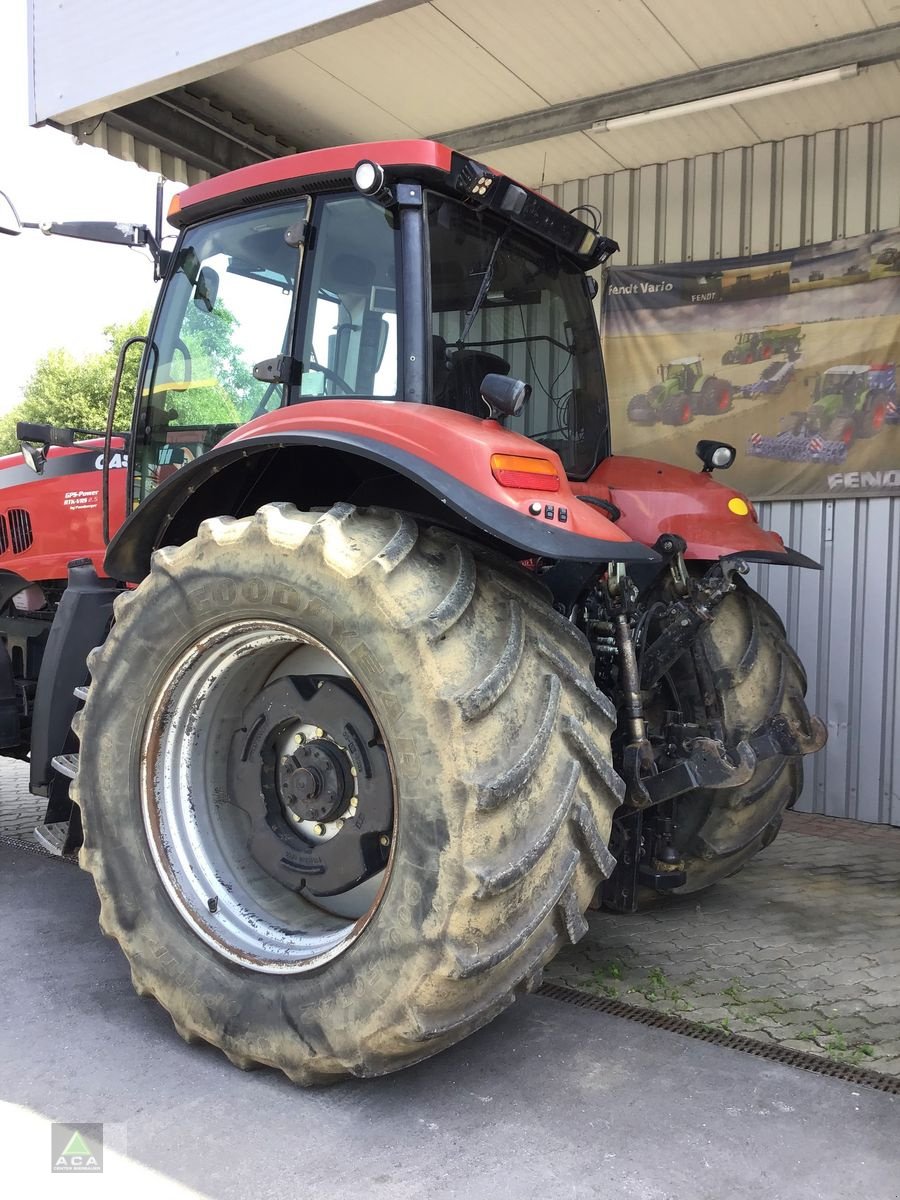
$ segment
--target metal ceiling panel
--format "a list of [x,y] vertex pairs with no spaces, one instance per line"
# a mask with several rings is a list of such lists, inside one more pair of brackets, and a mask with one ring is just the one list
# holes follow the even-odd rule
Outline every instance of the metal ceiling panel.
[[249,64],[194,86],[192,90],[232,110],[252,113],[255,126],[272,131],[278,130],[283,139],[302,149],[314,148],[346,142],[409,137],[420,133],[399,116],[364,96],[346,80],[326,70],[294,51],[287,51],[263,62]]
[[385,110],[425,130],[446,127],[448,114],[462,125],[484,119],[485,114],[509,115],[542,105],[543,97],[445,16],[431,3],[315,42],[298,51],[300,57],[321,67]]
[[[641,4],[622,3],[618,0],[570,0],[552,5],[543,0],[519,0],[513,5],[507,0],[501,3],[478,0],[432,0],[435,7],[495,59],[522,79],[548,103],[620,89],[633,84],[693,70],[696,64],[691,56]],[[442,124],[433,128],[452,128],[446,114]],[[478,120],[490,119],[486,106]]]
[[[642,0],[648,10],[669,34],[688,49],[695,66],[703,67],[769,53],[874,27],[875,23],[865,0],[753,0],[752,4],[744,0]],[[884,22],[899,20],[896,8],[894,14]]]

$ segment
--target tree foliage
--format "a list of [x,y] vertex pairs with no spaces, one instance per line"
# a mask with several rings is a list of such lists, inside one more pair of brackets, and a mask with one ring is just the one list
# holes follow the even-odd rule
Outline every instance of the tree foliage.
[[[146,334],[150,315],[145,313],[128,323],[109,325],[103,332],[107,344],[103,350],[78,359],[64,349],[51,349],[38,362],[26,385],[23,401],[0,417],[0,453],[11,453],[19,448],[15,432],[18,420],[98,431],[105,428],[109,398],[113,381],[119,348],[128,337]],[[137,345],[129,351],[124,369],[117,408],[115,428],[121,430],[129,427],[140,358],[141,347]]]
[[[64,349],[51,349],[40,359],[26,385],[23,401],[0,417],[0,455],[17,451],[16,425],[19,420],[89,430],[103,431],[120,347],[128,338],[145,334],[149,325],[149,313],[144,313],[128,323],[110,325],[103,330],[106,345],[101,351],[77,358]],[[188,355],[187,365],[178,353],[167,375],[182,381],[188,369],[192,386],[181,390],[173,389],[165,393],[165,406],[178,412],[177,424],[239,424],[249,418],[266,386],[254,380],[235,343],[238,322],[232,313],[219,302],[210,313],[189,304],[181,332]],[[127,355],[119,393],[114,427],[118,432],[130,428],[142,347],[136,344]]]

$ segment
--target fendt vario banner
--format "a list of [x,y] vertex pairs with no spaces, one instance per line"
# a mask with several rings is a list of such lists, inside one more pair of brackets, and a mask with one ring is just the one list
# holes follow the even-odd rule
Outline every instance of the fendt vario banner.
[[896,371],[900,362],[900,228],[759,257],[610,270],[604,298],[604,334],[616,451],[691,465],[698,438],[722,439],[740,451],[731,480],[753,498],[773,498],[900,494],[900,409]]

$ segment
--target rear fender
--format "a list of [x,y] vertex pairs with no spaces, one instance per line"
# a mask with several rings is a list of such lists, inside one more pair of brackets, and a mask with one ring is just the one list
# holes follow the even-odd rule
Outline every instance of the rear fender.
[[675,533],[687,542],[686,559],[707,561],[733,556],[752,561],[819,568],[819,563],[786,547],[780,535],[759,525],[753,505],[740,493],[721,483],[709,473],[691,471],[657,461],[613,455],[604,461],[586,482],[577,486],[580,493],[612,501],[622,511],[617,526],[637,541],[653,545],[662,533]]
[[[659,557],[595,508],[577,500],[556,453],[493,422],[430,406],[364,400],[338,401],[321,400],[286,408],[252,421],[224,439],[215,449],[178,470],[146,499],[110,542],[105,568],[113,578],[137,582],[146,575],[153,550],[164,544],[180,544],[190,539],[203,519],[218,515],[243,516],[272,500],[292,501],[302,508],[326,507],[339,500],[398,508],[433,522],[460,529],[517,559],[532,557],[593,562],[624,561],[654,562]],[[543,459],[555,465],[559,489],[547,491],[503,487],[492,475],[491,455],[500,453]]]

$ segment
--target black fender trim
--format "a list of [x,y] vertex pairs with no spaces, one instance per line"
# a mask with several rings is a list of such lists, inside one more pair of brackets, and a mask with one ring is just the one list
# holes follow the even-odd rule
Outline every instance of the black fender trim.
[[771,565],[794,566],[817,570],[822,570],[822,564],[795,550],[786,547],[784,552],[761,550],[736,551],[721,557],[719,561],[724,564],[740,561]]
[[182,468],[157,488],[124,523],[110,542],[105,559],[105,569],[110,578],[137,583],[148,573],[152,552],[159,547],[177,513],[210,477],[242,459],[292,447],[325,448],[347,452],[388,468],[416,483],[476,529],[520,554],[557,560],[659,562],[659,554],[641,543],[608,541],[576,534],[518,512],[472,489],[455,477],[415,455],[379,440],[326,430],[309,430],[247,439],[216,448]]
[[100,579],[89,560],[76,560],[69,564],[68,580],[51,627],[43,657],[34,700],[31,731],[30,786],[35,794],[46,795],[55,774],[51,766],[52,757],[72,748],[71,722],[79,704],[73,690],[89,681],[86,657],[94,647],[102,643],[113,617],[113,603],[120,590],[112,579]]

